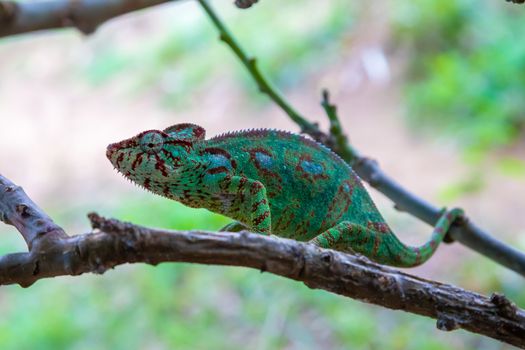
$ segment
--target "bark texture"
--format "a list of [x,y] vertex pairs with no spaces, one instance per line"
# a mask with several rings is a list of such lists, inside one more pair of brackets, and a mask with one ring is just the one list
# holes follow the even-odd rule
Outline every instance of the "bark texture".
[[450,285],[424,279],[372,262],[366,258],[318,248],[312,245],[291,240],[264,236],[247,232],[237,233],[190,231],[172,231],[153,229],[104,218],[94,213],[89,214],[93,232],[70,237],[26,195],[22,189],[0,175],[0,220],[13,225],[22,233],[31,250],[27,253],[16,253],[0,257],[0,285],[15,284],[27,287],[40,279],[65,275],[79,275],[86,272],[101,273],[120,264],[141,262],[155,265],[162,262],[185,262],[249,267],[302,282],[311,288],[320,289],[370,303],[434,318],[439,329],[449,331],[460,328],[487,336],[525,349],[525,313],[501,294],[493,294],[490,298]]

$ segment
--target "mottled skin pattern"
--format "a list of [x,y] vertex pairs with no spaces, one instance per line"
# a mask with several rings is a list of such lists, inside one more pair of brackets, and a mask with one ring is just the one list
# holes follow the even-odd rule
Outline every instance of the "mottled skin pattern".
[[460,209],[455,209],[444,213],[438,222],[430,240],[419,247],[408,247],[398,240],[380,214],[355,172],[340,158],[326,147],[302,136],[282,131],[262,129],[229,133],[206,140],[204,128],[191,124],[178,124],[161,131],[155,130],[145,131],[134,137],[108,146],[107,156],[116,169],[134,182],[155,193],[196,208],[202,207],[237,220],[223,229],[234,231],[244,228],[267,235],[271,234],[311,242],[322,247],[361,253],[378,262],[391,265],[409,267],[421,264],[431,256],[455,219],[463,215]]

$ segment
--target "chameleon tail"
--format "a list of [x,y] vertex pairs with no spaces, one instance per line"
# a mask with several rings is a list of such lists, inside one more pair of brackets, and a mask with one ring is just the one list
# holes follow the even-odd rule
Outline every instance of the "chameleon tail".
[[402,243],[384,222],[374,223],[369,223],[366,227],[349,221],[343,221],[313,238],[310,242],[321,247],[345,251],[351,251],[360,253],[379,263],[395,266],[404,267],[413,267],[421,264],[428,260],[433,254],[438,246],[443,240],[453,222],[464,215],[462,209],[453,209],[450,211],[444,211],[437,223],[434,229],[430,240],[418,247],[411,247]]
[[[439,245],[443,240],[450,228],[453,222],[459,218],[463,217],[464,213],[462,209],[455,208],[449,211],[444,212],[437,222],[430,239],[425,243],[418,247],[413,247],[403,244],[393,233],[384,238],[384,240],[391,256],[385,256],[383,257],[389,261],[384,262],[388,264],[401,267],[412,267],[420,265],[429,259],[434,253]],[[374,260],[381,262],[381,257],[374,257]]]

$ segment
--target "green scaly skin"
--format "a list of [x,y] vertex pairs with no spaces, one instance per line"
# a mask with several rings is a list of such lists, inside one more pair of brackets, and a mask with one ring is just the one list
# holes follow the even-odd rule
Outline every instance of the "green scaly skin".
[[155,193],[180,202],[190,207],[205,208],[237,220],[223,229],[230,231],[237,231],[244,228],[266,235],[272,234],[301,241],[308,241],[321,247],[360,253],[379,263],[404,267],[412,267],[423,263],[432,255],[445,236],[453,221],[463,216],[461,209],[444,212],[437,224],[429,241],[419,247],[407,247],[395,236],[379,212],[356,174],[341,158],[324,146],[302,136],[286,132],[266,129],[232,132],[206,140],[204,128],[191,124],[177,124],[162,131],[149,130],[129,139],[108,146],[107,156],[116,169],[134,182]]

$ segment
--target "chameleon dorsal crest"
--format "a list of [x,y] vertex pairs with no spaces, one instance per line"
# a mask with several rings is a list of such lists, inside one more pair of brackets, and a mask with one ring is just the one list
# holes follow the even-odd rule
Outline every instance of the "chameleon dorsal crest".
[[188,141],[190,142],[201,141],[205,139],[205,129],[200,126],[190,123],[182,123],[180,124],[176,124],[169,127],[163,130],[168,135],[175,139]]

